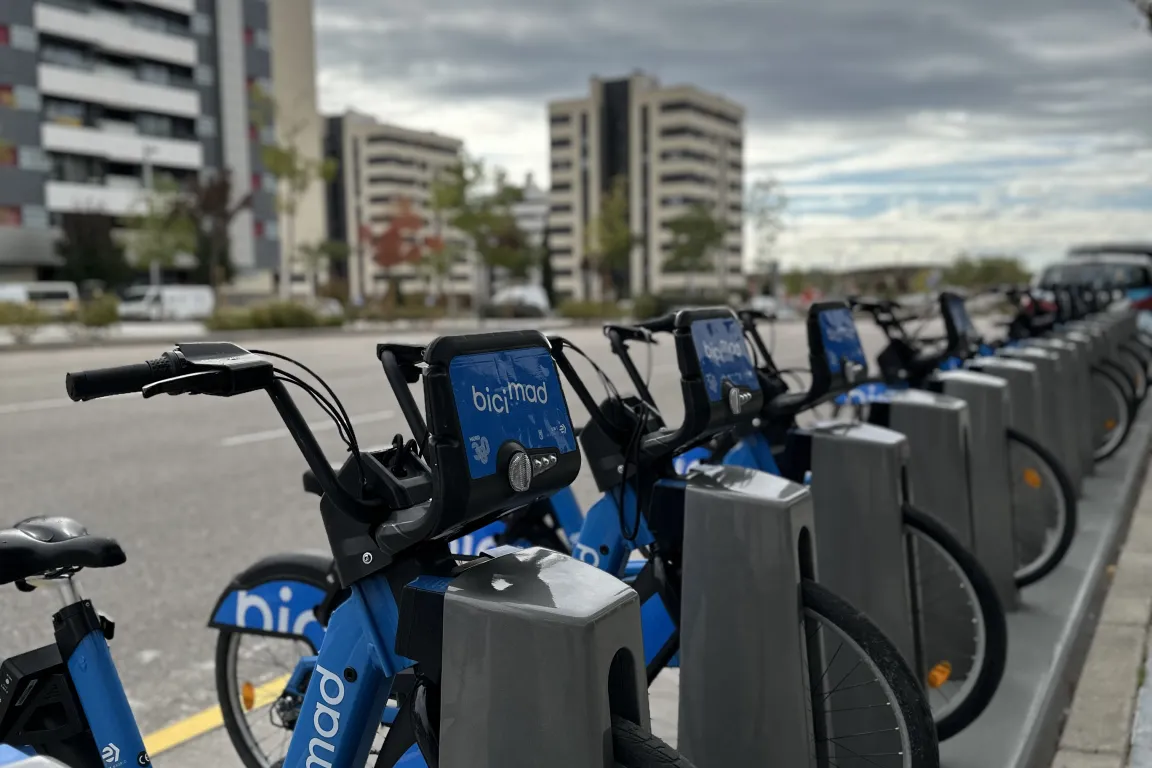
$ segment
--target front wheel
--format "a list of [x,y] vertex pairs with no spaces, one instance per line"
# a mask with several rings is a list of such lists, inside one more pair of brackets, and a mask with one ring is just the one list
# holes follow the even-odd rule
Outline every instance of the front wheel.
[[822,585],[805,578],[802,582],[802,605],[805,617],[815,762],[818,768],[940,768],[939,750],[932,711],[913,670],[888,637],[862,613]]
[[1011,481],[1013,527],[1016,558],[1014,575],[1016,586],[1022,587],[1035,583],[1057,567],[1071,546],[1077,529],[1077,497],[1075,488],[1067,472],[1052,453],[1027,435],[1010,428],[1007,432]]
[[1116,375],[1104,368],[1093,368],[1091,374],[1091,406],[1095,428],[1094,440],[1095,444],[1094,457],[1097,462],[1113,455],[1125,441],[1132,424],[1133,412],[1123,386]]
[[990,577],[971,552],[942,524],[930,516],[906,505],[903,518],[908,537],[920,643],[920,653],[926,685],[939,739],[946,740],[970,725],[989,704],[1003,677],[1007,661],[1008,637],[1006,616]]
[[621,768],[694,768],[689,761],[654,735],[646,731],[638,725],[618,716],[612,716],[612,741],[615,765]]

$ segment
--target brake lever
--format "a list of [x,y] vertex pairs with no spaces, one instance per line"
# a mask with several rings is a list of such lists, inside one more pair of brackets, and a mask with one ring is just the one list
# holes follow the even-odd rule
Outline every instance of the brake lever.
[[161,394],[167,394],[172,395],[201,393],[206,394],[212,394],[209,389],[198,384],[213,378],[221,379],[227,374],[223,371],[201,371],[178,376],[147,384],[142,390],[142,394],[145,399]]

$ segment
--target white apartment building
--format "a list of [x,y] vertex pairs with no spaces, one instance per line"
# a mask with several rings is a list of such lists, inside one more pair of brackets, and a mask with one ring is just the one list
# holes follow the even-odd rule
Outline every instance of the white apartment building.
[[376,263],[371,243],[364,235],[378,236],[386,231],[405,200],[425,222],[425,228],[413,238],[420,239],[444,229],[436,223],[429,205],[432,183],[436,176],[460,161],[463,143],[460,139],[383,123],[363,114],[352,112],[326,119],[325,154],[339,162],[339,173],[328,189],[329,234],[332,239],[346,242],[352,251],[345,270],[352,300],[384,297],[391,279],[398,279],[400,292],[405,295],[430,295],[442,289],[446,295],[473,298],[477,283],[474,263],[460,238],[444,231],[443,236],[460,251],[442,287],[423,264],[404,264],[386,269]]
[[[231,258],[246,288],[269,292],[281,267],[280,225],[275,200],[275,183],[262,164],[260,146],[278,138],[277,125],[254,125],[250,95],[254,86],[274,96],[294,118],[315,111],[311,0],[0,0],[0,150],[0,201],[0,279],[32,280],[48,276],[59,262],[53,250],[62,214],[97,211],[119,220],[144,212],[150,182],[166,177],[179,181],[229,170],[236,200],[252,192],[252,205],[234,219],[230,233]],[[324,215],[302,216],[296,229],[309,237],[323,238]],[[314,141],[319,154],[320,130],[313,126],[305,141]],[[273,39],[280,41],[285,53],[273,62]],[[312,193],[312,201],[323,200],[322,190]]]
[[[627,273],[622,275],[625,295],[684,293],[690,291],[734,292],[742,288],[743,210],[743,108],[734,102],[691,85],[661,86],[655,78],[638,72],[627,78],[608,80],[592,78],[589,96],[549,103],[551,155],[551,204],[549,232],[557,293],[580,299],[599,297],[600,279],[588,269],[585,254],[588,226],[600,210],[601,200],[617,176],[628,178],[630,227],[638,239]],[[694,204],[705,204],[729,224],[724,243],[712,256],[712,266],[703,272],[675,272],[665,269],[672,237],[666,225]]]

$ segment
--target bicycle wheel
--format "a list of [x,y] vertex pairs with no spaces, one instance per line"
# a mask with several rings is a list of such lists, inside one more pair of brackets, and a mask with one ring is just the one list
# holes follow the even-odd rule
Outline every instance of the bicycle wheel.
[[645,731],[638,725],[618,716],[612,717],[612,741],[615,764],[621,768],[693,768],[692,763],[651,733]]
[[938,743],[930,709],[914,672],[889,639],[863,614],[819,583],[806,579],[802,581],[802,601],[808,645],[810,694],[812,699],[814,757],[819,768],[938,768],[939,762]]
[[1129,375],[1129,379],[1133,383],[1135,399],[1137,403],[1143,402],[1147,394],[1148,384],[1147,370],[1144,362],[1138,354],[1126,345],[1122,345],[1118,351],[1118,361]]
[[942,741],[963,730],[984,711],[999,685],[1005,670],[1008,640],[1005,614],[990,578],[976,559],[941,522],[907,505],[904,514],[904,524],[908,534],[910,564],[913,569],[914,613],[919,633],[919,650],[938,738]]
[[1126,402],[1130,411],[1134,414],[1136,404],[1136,398],[1135,385],[1133,382],[1131,373],[1124,368],[1121,364],[1112,359],[1105,359],[1100,364],[1100,368],[1115,379],[1122,391]]
[[1013,526],[1016,554],[1015,583],[1019,588],[1034,583],[1049,573],[1061,562],[1071,545],[1077,529],[1077,501],[1075,488],[1066,471],[1053,454],[1037,442],[1010,427],[1007,432],[1011,478]]
[[1123,443],[1131,427],[1132,419],[1132,411],[1121,384],[1117,381],[1115,376],[1105,369],[1094,367],[1091,372],[1091,406],[1095,428],[1094,440],[1096,447],[1094,453],[1095,460],[1100,461],[1113,455]]

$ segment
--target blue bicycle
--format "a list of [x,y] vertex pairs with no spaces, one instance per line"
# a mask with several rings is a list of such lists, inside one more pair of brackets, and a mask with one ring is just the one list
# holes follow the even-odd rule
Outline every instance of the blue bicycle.
[[[394,683],[406,677],[409,691],[381,748],[379,765],[438,766],[442,743],[455,748],[453,764],[460,764],[459,743],[497,728],[500,734],[470,741],[477,764],[517,766],[594,764],[572,755],[603,755],[603,764],[635,768],[690,768],[689,763],[645,730],[642,677],[614,663],[614,679],[596,682],[611,690],[611,717],[573,729],[566,737],[525,750],[521,722],[493,722],[457,709],[476,694],[459,690],[469,670],[504,668],[521,639],[509,635],[498,649],[481,643],[453,667],[440,654],[467,641],[466,633],[446,626],[447,605],[460,599],[495,602],[522,612],[532,605],[555,614],[587,615],[589,595],[615,595],[603,610],[637,609],[635,595],[595,570],[543,549],[498,550],[470,559],[452,554],[448,542],[483,528],[499,516],[569,485],[582,465],[549,341],[533,331],[441,338],[426,347],[379,345],[378,355],[415,438],[380,451],[360,451],[344,407],[321,380],[326,393],[266,359],[283,357],[214,341],[184,344],[147,363],[67,374],[67,391],[76,402],[123,394],[195,394],[224,397],[263,392],[269,396],[324,492],[320,508],[344,598],[332,611],[309,676],[290,681],[297,713],[281,765],[320,768],[365,766]],[[0,741],[22,752],[52,756],[75,768],[151,764],[107,646],[115,627],[79,594],[75,577],[81,569],[113,567],[126,561],[116,540],[90,535],[78,521],[38,516],[0,532],[0,582],[28,591],[53,586],[66,603],[53,617],[55,643],[8,659],[0,667]],[[351,456],[334,472],[285,385],[301,387],[329,413],[350,445]],[[547,705],[529,686],[514,696],[527,709]],[[428,421],[420,412],[408,386],[423,379]],[[555,591],[552,579],[568,577],[579,606]],[[287,607],[271,609],[274,626],[292,628]],[[480,407],[477,392],[489,393],[488,407]]]
[[[619,396],[612,386],[608,399],[597,403],[574,368],[572,355],[584,354],[561,337],[552,338],[555,361],[592,417],[578,436],[602,496],[584,515],[569,488],[560,489],[545,500],[513,513],[507,529],[513,530],[521,520],[545,516],[544,529],[563,531],[577,558],[628,581],[640,596],[648,682],[675,663],[680,641],[679,620],[683,543],[684,479],[674,470],[675,455],[716,436],[751,423],[768,393],[762,391],[737,318],[727,308],[682,311],[651,326],[654,331],[671,333],[677,352],[685,417],[679,428],[668,428],[649,404],[636,397]],[[810,650],[810,680],[815,723],[823,721],[819,713],[845,718],[847,712],[869,713],[867,723],[834,738],[812,733],[815,762],[823,768],[932,768],[940,764],[931,712],[916,677],[895,647],[873,623],[825,587],[806,577],[800,589]],[[241,738],[232,738],[246,765],[258,768],[274,764],[278,756],[258,743],[256,727],[269,722],[268,706],[247,708],[236,696],[243,685],[224,667],[222,703],[233,710]],[[277,639],[288,646],[293,678],[308,674],[308,640],[284,631]],[[287,690],[270,707],[287,713],[287,720],[274,715],[272,728],[288,726],[298,705]],[[650,338],[650,332],[614,327],[612,333],[630,332]],[[311,579],[325,572],[327,564],[317,563]],[[333,589],[319,599],[343,600]],[[263,673],[276,684],[283,671]],[[233,625],[223,630],[231,635],[243,634]],[[385,716],[384,731],[393,723]],[[394,704],[402,707],[403,692]]]

